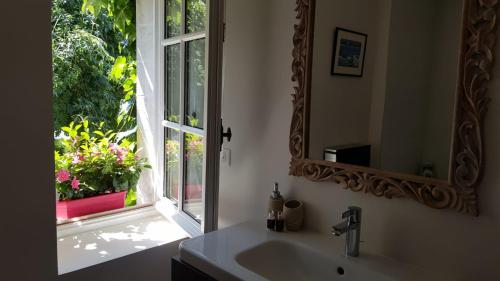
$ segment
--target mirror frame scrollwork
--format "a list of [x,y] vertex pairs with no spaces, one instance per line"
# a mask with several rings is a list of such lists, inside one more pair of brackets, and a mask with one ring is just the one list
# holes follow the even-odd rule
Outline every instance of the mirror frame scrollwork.
[[494,47],[496,39],[496,24],[498,0],[464,0],[464,9],[458,83],[456,96],[453,138],[449,176],[449,181],[432,179],[369,168],[325,161],[308,159],[309,119],[313,42],[314,36],[315,0],[296,0],[297,22],[294,26],[293,46],[292,79],[296,84],[292,95],[293,111],[290,131],[289,148],[292,156],[289,173],[294,176],[302,176],[314,182],[331,181],[342,184],[345,188],[357,192],[370,193],[378,197],[393,198],[409,198],[435,209],[452,209],[460,212],[477,216],[478,212],[477,188],[482,178],[484,163],[484,129],[483,124],[489,100],[487,93],[487,85],[490,79],[494,57]]

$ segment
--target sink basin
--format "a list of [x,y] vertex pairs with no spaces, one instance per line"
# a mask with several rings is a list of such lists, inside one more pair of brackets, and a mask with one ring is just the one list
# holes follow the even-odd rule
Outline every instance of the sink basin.
[[281,241],[268,241],[242,252],[236,256],[236,261],[242,266],[270,280],[282,281],[310,281],[321,280],[364,281],[368,280],[375,281],[396,281],[379,274],[352,264],[343,257],[326,257],[308,248],[287,242]]
[[364,243],[358,258],[344,258],[345,241],[328,235],[311,231],[291,232],[278,232],[268,231],[261,222],[249,222],[216,231],[184,241],[180,245],[180,259],[217,280],[234,281],[312,281],[322,280],[337,281],[450,281],[449,275],[445,277],[434,270],[429,271],[382,256],[369,249],[370,243]]

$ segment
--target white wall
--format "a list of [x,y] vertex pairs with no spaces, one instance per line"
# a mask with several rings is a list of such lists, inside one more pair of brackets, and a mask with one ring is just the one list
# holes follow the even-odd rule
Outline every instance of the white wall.
[[[260,161],[262,157],[258,156],[265,144],[261,143],[264,139],[262,129],[270,125],[265,115],[271,109],[262,101],[271,98],[272,94],[265,91],[264,73],[262,67],[268,58],[267,54],[271,53],[267,29],[267,18],[266,0],[249,1],[245,0],[231,0],[226,2],[226,41],[224,45],[224,82],[222,109],[222,116],[225,126],[231,126],[233,137],[230,143],[224,145],[232,150],[231,160],[232,164],[230,168],[222,164],[220,173],[219,212],[225,215],[219,218],[219,224],[223,226],[237,221],[241,221],[258,215],[261,209],[261,199],[253,187],[260,184]],[[279,56],[288,57],[288,50],[286,49]],[[272,183],[268,183],[268,187],[272,187]],[[286,93],[291,93],[291,87]],[[282,74],[287,77],[287,72]]]
[[[446,210],[434,210],[409,200],[376,198],[368,194],[353,193],[331,183],[312,183],[303,179],[288,176],[289,159],[288,142],[289,129],[292,107],[290,94],[294,85],[291,81],[291,56],[295,1],[291,0],[254,1],[232,0],[228,2],[228,17],[226,53],[224,117],[226,123],[234,129],[234,140],[227,146],[233,148],[233,166],[222,167],[220,193],[220,225],[225,226],[249,219],[264,219],[266,215],[265,207],[274,181],[279,181],[288,198],[294,197],[304,201],[306,208],[306,225],[328,235],[331,226],[339,221],[341,213],[349,204],[363,207],[364,222],[361,239],[368,241],[362,247],[373,247],[380,253],[434,270],[460,276],[464,280],[496,280],[500,274],[500,252],[498,242],[500,235],[500,188],[500,177],[496,174],[500,163],[500,149],[496,144],[500,143],[500,99],[494,97],[494,93],[500,90],[500,76],[496,75],[490,85],[490,93],[493,97],[486,125],[486,138],[487,164],[484,181],[479,190],[481,216],[476,218]],[[500,74],[500,64],[496,64],[495,72]],[[500,56],[500,44],[496,51]]]
[[457,70],[460,41],[460,27],[463,2],[454,0],[440,1],[424,0],[420,1],[406,0],[392,1],[392,10],[388,51],[389,53],[383,123],[381,141],[381,169],[412,174],[417,174],[422,163],[429,162],[434,165],[434,177],[447,180],[449,159],[454,100],[457,84]]
[[379,20],[376,25],[379,31],[376,38],[369,40],[375,42],[370,44],[371,47],[375,47],[374,74],[372,86],[372,101],[370,109],[369,124],[369,142],[371,145],[371,165],[374,167],[380,167],[381,163],[381,157],[380,153],[382,144],[382,130],[385,106],[387,77],[388,59],[389,51],[387,47],[389,43],[391,18],[392,0],[388,0],[384,1],[379,1]]
[[[427,108],[424,133],[422,155],[422,161],[428,161],[434,164],[434,171],[435,177],[443,179],[448,178],[451,144],[450,140],[452,137],[452,127],[448,125],[452,123],[455,97],[458,81],[459,48],[455,48],[460,44],[461,35],[458,23],[462,21],[463,5],[463,1],[451,0],[444,0],[442,1],[434,1],[435,5],[436,15],[435,21],[438,23],[434,28],[433,40],[434,44],[432,49],[433,61],[430,77],[429,93],[427,97]],[[456,71],[450,71],[450,69],[456,69]]]
[[390,31],[388,50],[389,54],[388,59],[386,90],[381,145],[381,169],[412,174],[417,174],[422,152],[426,109],[427,94],[429,90],[429,70],[432,65],[432,61],[429,57],[433,48],[432,35],[435,14],[433,0],[423,0],[421,1],[392,1]]
[[[372,23],[381,21],[378,11],[381,11],[379,1],[352,0],[348,1],[330,1],[317,1],[315,20],[314,42],[311,91],[316,94],[311,96],[310,127],[310,147],[309,154],[312,159],[323,159],[323,151],[327,146],[360,143],[368,144],[369,136],[369,120],[372,97],[373,79],[378,66],[373,62],[377,61],[379,34],[384,31]],[[336,26],[368,34],[364,68],[363,77],[350,77],[331,75],[331,68],[334,34]]]

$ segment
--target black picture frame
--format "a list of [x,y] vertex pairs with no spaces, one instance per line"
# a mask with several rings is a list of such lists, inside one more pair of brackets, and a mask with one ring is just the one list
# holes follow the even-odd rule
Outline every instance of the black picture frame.
[[[368,35],[364,33],[354,31],[343,28],[337,27],[334,32],[333,47],[331,67],[331,75],[347,76],[354,77],[361,77],[363,76],[366,53]],[[339,62],[341,49],[342,37],[347,35],[352,38],[356,38],[359,40],[346,39],[346,41],[360,44],[359,51],[358,66],[354,67],[355,63],[349,62],[354,64],[353,66],[347,65],[348,61],[343,67]],[[354,51],[358,51],[356,47]]]

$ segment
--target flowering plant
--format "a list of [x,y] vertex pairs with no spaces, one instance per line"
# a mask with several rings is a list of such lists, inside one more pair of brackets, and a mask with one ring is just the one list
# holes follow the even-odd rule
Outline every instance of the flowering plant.
[[91,132],[88,120],[84,119],[76,125],[73,121],[69,126],[62,128],[64,134],[56,140],[56,146],[60,148],[55,152],[55,168],[56,188],[59,200],[65,200],[78,199],[116,192],[127,191],[135,188],[143,168],[151,168],[146,159],[138,156],[135,143],[124,138],[123,134],[110,131],[103,132],[104,123],[98,124],[97,129]]

